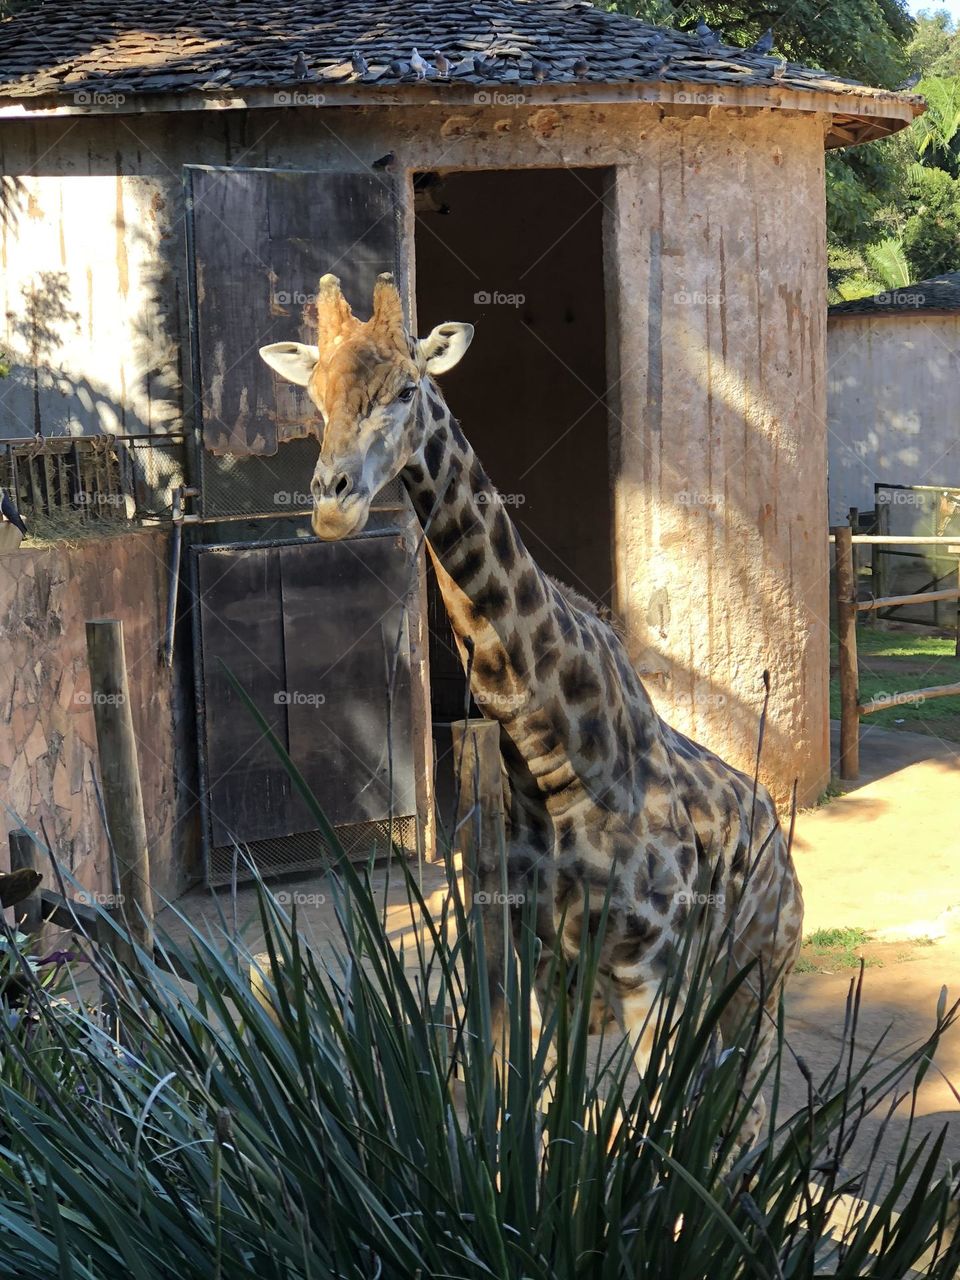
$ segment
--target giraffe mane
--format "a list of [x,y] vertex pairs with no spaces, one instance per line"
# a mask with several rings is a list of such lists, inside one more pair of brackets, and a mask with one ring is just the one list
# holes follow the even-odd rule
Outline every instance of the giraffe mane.
[[601,605],[552,575],[546,574],[548,579],[574,608],[583,613],[595,616],[612,630],[619,638],[623,639],[625,634],[624,628],[620,619],[606,606]]

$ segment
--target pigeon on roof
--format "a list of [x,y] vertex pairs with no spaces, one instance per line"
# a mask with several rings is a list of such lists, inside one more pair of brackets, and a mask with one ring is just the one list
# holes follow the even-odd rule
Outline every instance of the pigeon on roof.
[[416,47],[414,47],[410,58],[410,65],[418,80],[427,78],[431,70],[430,65],[419,53]]

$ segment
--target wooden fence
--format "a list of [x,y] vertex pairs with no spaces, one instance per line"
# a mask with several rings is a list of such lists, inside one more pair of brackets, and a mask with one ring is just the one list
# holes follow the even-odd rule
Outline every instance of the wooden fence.
[[938,600],[960,601],[960,580],[957,587],[940,591],[858,600],[854,553],[855,545],[921,545],[949,547],[960,555],[960,540],[955,536],[856,535],[848,525],[831,529],[831,540],[835,545],[835,563],[834,586],[838,635],[841,737],[839,769],[841,780],[854,780],[859,777],[859,726],[861,717],[918,699],[928,699],[960,694],[960,683],[923,688],[914,691],[875,698],[867,703],[860,703],[857,643],[857,613]]

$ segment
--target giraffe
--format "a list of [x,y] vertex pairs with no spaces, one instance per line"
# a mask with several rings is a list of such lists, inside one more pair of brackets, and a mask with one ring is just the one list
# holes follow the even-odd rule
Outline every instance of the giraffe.
[[[726,1040],[752,1016],[757,1029],[742,1089],[751,1095],[770,1052],[780,991],[799,949],[802,918],[801,888],[768,790],[659,718],[616,630],[590,601],[543,573],[525,546],[500,497],[438,390],[435,378],[458,364],[473,337],[472,325],[442,323],[421,341],[408,335],[398,290],[389,274],[378,277],[370,320],[355,318],[335,276],[325,275],[317,294],[317,345],[281,341],[261,348],[260,355],[277,374],[305,388],[324,419],[321,452],[311,481],[313,530],[319,539],[336,540],[361,531],[376,491],[399,475],[422,526],[474,698],[484,715],[499,721],[508,823],[507,872],[511,892],[540,877],[536,928],[546,957],[558,944],[569,957],[579,952],[585,910],[591,928],[605,903],[608,914],[600,965],[606,1000],[631,1043],[641,1072],[650,1056],[656,994],[667,977],[686,983],[678,962],[681,935],[705,885],[712,896],[702,924],[715,938],[726,936],[730,960],[739,967],[757,959],[762,981],[741,986],[720,1027]],[[762,1125],[764,1107],[759,1096],[740,1138],[752,1142]],[[500,889],[499,869],[481,868],[495,886]],[[491,976],[491,996],[497,999],[497,973]]]

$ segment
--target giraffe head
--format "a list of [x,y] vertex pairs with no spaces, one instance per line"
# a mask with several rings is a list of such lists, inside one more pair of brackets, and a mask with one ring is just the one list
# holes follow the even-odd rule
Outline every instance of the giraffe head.
[[304,388],[324,418],[323,441],[311,483],[313,532],[322,539],[335,540],[360,531],[366,523],[372,498],[421,450],[426,440],[428,415],[420,411],[427,380],[457,365],[473,337],[473,326],[460,323],[441,323],[424,339],[414,339],[407,333],[400,296],[390,274],[380,275],[374,289],[372,317],[366,321],[357,320],[341,291],[339,279],[329,273],[320,280],[317,299],[317,346],[287,341],[261,347],[260,355],[279,375]]

